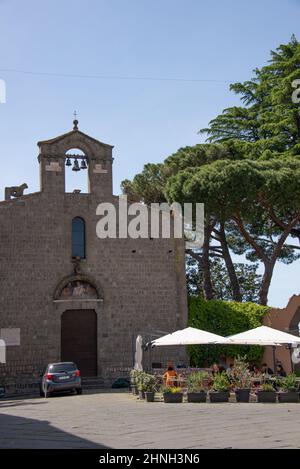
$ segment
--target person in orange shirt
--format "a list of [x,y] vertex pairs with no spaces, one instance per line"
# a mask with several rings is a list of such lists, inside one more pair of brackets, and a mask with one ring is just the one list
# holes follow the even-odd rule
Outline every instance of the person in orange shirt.
[[173,366],[172,365],[168,365],[167,370],[164,374],[163,377],[165,386],[176,386],[178,385],[177,378],[178,380],[178,375]]

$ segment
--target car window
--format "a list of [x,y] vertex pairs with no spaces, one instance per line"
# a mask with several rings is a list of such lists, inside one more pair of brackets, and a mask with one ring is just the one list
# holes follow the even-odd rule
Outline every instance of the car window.
[[53,373],[60,373],[65,372],[74,371],[78,368],[73,363],[70,363],[66,364],[58,364],[50,366],[49,371]]

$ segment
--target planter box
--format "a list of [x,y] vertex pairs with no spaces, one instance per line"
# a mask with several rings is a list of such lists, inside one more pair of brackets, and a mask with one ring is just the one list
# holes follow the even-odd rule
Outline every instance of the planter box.
[[209,394],[210,401],[211,403],[228,402],[230,396],[230,392],[228,391],[210,391]]
[[183,401],[183,393],[163,393],[164,402],[167,403],[182,403]]
[[242,403],[248,403],[250,399],[250,389],[236,389],[235,392],[236,397],[236,401]]
[[276,391],[257,391],[257,402],[262,403],[275,403],[277,394]]
[[146,401],[149,402],[154,402],[155,392],[145,392]]
[[281,403],[298,403],[299,401],[299,394],[297,391],[291,392],[279,392],[278,395],[278,401]]
[[200,391],[202,392],[188,392],[187,395],[187,399],[189,403],[205,403],[206,401],[207,393],[204,391]]

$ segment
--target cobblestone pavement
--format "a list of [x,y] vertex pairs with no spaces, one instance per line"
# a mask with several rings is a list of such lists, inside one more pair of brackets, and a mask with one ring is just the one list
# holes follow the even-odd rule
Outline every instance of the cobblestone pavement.
[[235,403],[221,404],[165,404],[161,402],[149,403],[139,401],[128,393],[113,394],[109,393],[101,393],[78,396],[61,396],[47,399],[37,398],[18,400],[0,400],[0,448],[159,448],[197,449],[202,448],[300,448],[300,404],[239,404]]

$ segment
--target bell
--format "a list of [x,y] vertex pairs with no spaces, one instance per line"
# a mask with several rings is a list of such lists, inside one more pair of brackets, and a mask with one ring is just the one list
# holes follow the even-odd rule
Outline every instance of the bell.
[[67,158],[66,165],[67,167],[68,165],[68,167],[72,165],[70,158]]
[[86,161],[83,159],[82,158],[80,169],[87,169]]
[[78,160],[76,159],[74,160],[74,164],[72,170],[73,171],[80,171],[80,166],[79,168]]

